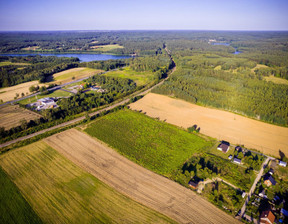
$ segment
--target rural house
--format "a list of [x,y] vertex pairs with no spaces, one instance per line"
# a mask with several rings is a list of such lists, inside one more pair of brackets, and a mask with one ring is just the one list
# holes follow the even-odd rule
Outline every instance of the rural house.
[[200,181],[201,181],[201,179],[195,176],[189,181],[188,185],[193,189],[197,189]]
[[266,173],[263,179],[264,179],[264,184],[268,186],[268,187],[272,185],[276,185],[276,182],[272,176],[268,173]]
[[260,219],[260,224],[273,224],[275,219],[275,217],[273,213],[272,214],[271,210],[265,210],[267,211],[263,211],[261,214]]
[[235,158],[234,157],[233,162],[237,164],[241,164],[241,160],[237,158]]
[[279,161],[279,165],[283,167],[286,167],[287,165],[287,163],[283,161]]
[[227,153],[228,152],[230,147],[230,143],[225,141],[223,141],[218,145],[217,150],[219,150],[225,153]]

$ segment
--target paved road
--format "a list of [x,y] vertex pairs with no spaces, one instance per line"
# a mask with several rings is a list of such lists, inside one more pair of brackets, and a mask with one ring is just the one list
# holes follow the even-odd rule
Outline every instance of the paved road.
[[[87,117],[83,116],[73,120],[57,125],[47,129],[42,130],[38,132],[12,140],[4,143],[0,144],[0,148],[2,148],[18,142],[21,141],[37,136],[44,133],[52,130],[70,125],[82,121]],[[98,111],[90,113],[89,116],[94,116],[101,113],[101,112],[113,109],[118,106],[128,103],[131,97],[136,96],[144,95],[151,91],[154,88],[160,85],[166,80],[170,77],[169,76],[163,80],[162,81],[146,90],[141,91],[141,90],[137,92],[132,94],[127,98],[123,100]],[[176,64],[172,69],[170,73],[170,75],[174,72],[176,71]],[[173,60],[171,56],[170,55],[171,60]],[[70,84],[72,83],[74,82],[70,82]],[[79,81],[78,79],[77,82]],[[59,87],[61,86],[56,86]]]
[[254,192],[256,187],[256,185],[261,178],[263,174],[264,168],[268,163],[270,161],[271,157],[267,157],[267,158],[263,163],[261,168],[252,186],[244,203],[241,209],[240,216],[239,214],[238,219],[242,219],[241,218],[243,215],[246,209],[246,207],[249,201],[251,196]]

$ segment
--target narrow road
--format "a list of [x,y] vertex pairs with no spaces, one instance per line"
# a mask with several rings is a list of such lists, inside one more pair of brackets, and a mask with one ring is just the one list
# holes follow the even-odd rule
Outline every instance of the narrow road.
[[271,157],[267,157],[267,158],[263,163],[261,168],[251,188],[243,205],[241,209],[240,215],[236,218],[241,219],[244,213],[245,213],[246,207],[249,201],[251,196],[254,192],[256,187],[256,185],[261,178],[263,174],[264,168],[268,163],[270,161]]
[[[44,133],[52,130],[70,125],[82,121],[87,117],[83,116],[73,120],[65,122],[55,126],[33,133],[29,135],[18,138],[4,143],[0,144],[0,148],[2,148],[18,142],[21,141],[37,136]],[[138,96],[147,94],[149,92],[156,87],[162,84],[164,84],[162,83],[170,77],[168,75],[167,77],[157,84],[153,86],[146,90],[140,91],[141,92],[131,94],[129,97],[119,102],[112,105],[106,107],[98,111],[90,113],[89,116],[94,116],[101,113],[101,112],[113,109],[118,106],[128,103],[131,97],[134,96]],[[174,66],[171,70],[170,75],[174,72],[176,71],[176,65],[173,60],[171,56],[168,52],[166,48],[165,49],[170,57],[174,64]],[[60,87],[64,85],[58,86],[57,85],[58,89]],[[70,82],[69,84],[73,83],[74,82]],[[83,78],[86,79],[88,78]]]

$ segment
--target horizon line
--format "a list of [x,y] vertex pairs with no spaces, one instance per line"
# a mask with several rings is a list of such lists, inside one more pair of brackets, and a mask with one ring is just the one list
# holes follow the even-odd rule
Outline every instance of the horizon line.
[[288,28],[287,30],[245,30],[240,30],[234,29],[236,30],[222,29],[215,30],[211,29],[98,29],[100,30],[94,29],[86,29],[82,30],[74,29],[76,30],[71,29],[67,29],[59,30],[61,29],[57,30],[0,30],[0,32],[102,32],[121,31],[199,31],[216,32],[214,31],[223,32],[288,32]]

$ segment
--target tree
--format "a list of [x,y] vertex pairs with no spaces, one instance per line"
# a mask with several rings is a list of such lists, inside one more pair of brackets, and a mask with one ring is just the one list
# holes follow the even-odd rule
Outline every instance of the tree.
[[28,123],[25,119],[21,119],[20,121],[20,125],[23,130],[27,129],[28,127]]
[[23,97],[26,95],[22,92],[21,95]]

